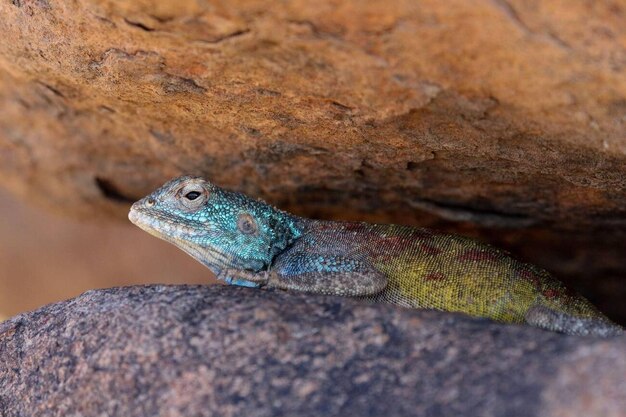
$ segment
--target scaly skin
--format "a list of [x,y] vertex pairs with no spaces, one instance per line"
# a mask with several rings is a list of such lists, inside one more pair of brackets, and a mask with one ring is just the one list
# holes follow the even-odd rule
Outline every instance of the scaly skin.
[[393,225],[321,221],[299,218],[241,194],[222,189],[200,178],[180,177],[169,182],[132,206],[129,215],[131,221],[146,231],[179,247],[209,268],[221,279],[232,285],[275,288],[321,294],[350,296],[414,308],[428,308],[465,313],[506,323],[525,323],[546,329],[570,334],[606,336],[620,334],[623,330],[607,318],[584,298],[568,290],[544,270],[516,261],[500,250],[464,237],[442,234],[429,230]]

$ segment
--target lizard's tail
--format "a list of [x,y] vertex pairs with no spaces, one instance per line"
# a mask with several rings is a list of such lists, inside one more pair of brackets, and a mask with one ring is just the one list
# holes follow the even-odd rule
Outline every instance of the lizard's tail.
[[541,305],[536,305],[529,309],[525,316],[526,322],[540,328],[572,335],[607,337],[616,336],[624,334],[624,329],[620,326],[604,318],[594,318],[578,317],[557,311]]

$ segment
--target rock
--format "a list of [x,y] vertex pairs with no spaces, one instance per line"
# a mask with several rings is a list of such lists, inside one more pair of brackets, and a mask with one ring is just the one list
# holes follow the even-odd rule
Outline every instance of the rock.
[[199,173],[218,183],[308,214],[333,207],[383,214],[413,207],[405,222],[422,218],[417,208],[445,216],[487,224],[519,226],[548,222],[575,230],[585,227],[626,228],[626,55],[622,41],[626,35],[624,7],[614,2],[530,2],[501,0],[477,2],[402,1],[290,2],[278,6],[266,1],[204,3],[193,0],[160,1],[16,0],[0,2],[0,108],[0,171],[5,185],[31,200],[42,200],[64,210],[92,217],[108,213],[123,217],[128,202],[144,195],[169,178],[182,173]]
[[218,286],[154,286],[93,290],[78,297],[14,317],[0,325],[0,415],[7,416],[237,416],[386,416],[390,415],[417,416],[626,416],[626,337],[612,339],[576,338],[522,326],[508,326],[455,314],[394,308],[386,305],[365,305],[345,298],[321,297]]

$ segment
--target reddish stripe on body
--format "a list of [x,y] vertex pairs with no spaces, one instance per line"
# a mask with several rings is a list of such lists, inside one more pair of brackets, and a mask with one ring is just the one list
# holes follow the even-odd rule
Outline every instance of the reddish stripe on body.
[[548,289],[543,291],[543,295],[547,298],[549,299],[553,299],[558,297],[561,295],[559,291],[554,289]]
[[424,280],[429,281],[439,281],[444,280],[447,278],[446,277],[443,273],[437,272],[427,274],[424,278]]

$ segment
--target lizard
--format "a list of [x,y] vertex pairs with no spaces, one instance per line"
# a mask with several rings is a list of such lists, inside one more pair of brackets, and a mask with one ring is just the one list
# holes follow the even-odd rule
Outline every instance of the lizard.
[[223,189],[200,177],[182,176],[168,182],[154,192],[134,203],[129,212],[130,221],[149,233],[173,244],[207,267],[221,280],[231,285],[343,296],[413,308],[425,308],[462,313],[506,323],[526,324],[548,330],[574,335],[612,336],[623,333],[622,327],[612,322],[585,298],[570,290],[546,271],[530,264],[517,261],[504,251],[469,238],[428,229],[397,225],[315,220],[296,216],[238,192]]

